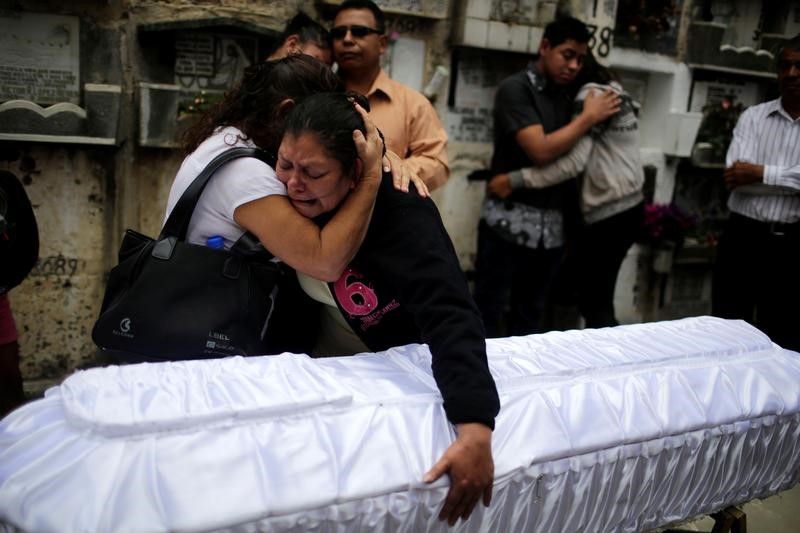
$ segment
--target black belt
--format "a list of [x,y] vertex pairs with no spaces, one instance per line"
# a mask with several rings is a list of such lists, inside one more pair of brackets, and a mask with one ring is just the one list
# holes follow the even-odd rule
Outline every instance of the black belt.
[[775,221],[771,222],[761,221],[756,220],[737,213],[731,213],[731,218],[738,220],[739,224],[747,225],[775,236],[782,236],[791,234],[800,233],[800,221],[792,223],[779,222]]
[[800,223],[790,223],[772,222],[764,223],[768,225],[770,233],[777,236],[786,235],[784,234],[800,231]]

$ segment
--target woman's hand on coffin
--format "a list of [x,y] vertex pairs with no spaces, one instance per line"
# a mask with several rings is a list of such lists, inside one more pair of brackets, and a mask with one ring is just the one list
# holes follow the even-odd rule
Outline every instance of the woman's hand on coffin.
[[451,486],[444,504],[439,515],[439,520],[447,520],[450,525],[454,525],[459,518],[466,519],[470,516],[478,501],[482,499],[485,506],[489,506],[492,495],[494,467],[491,448],[491,440],[492,432],[490,428],[480,423],[465,423],[457,425],[457,437],[440,459],[423,478],[424,482],[431,483],[447,473],[451,480]]
[[384,172],[391,172],[392,176],[393,186],[398,190],[408,192],[409,188],[409,183],[413,183],[415,186],[419,195],[424,198],[429,196],[429,191],[427,186],[421,178],[404,161],[400,156],[389,150],[387,150],[383,158],[383,168]]

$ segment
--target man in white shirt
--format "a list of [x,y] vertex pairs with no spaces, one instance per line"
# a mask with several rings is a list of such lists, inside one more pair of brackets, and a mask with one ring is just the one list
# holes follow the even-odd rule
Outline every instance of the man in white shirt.
[[730,216],[719,242],[712,289],[712,313],[719,317],[743,319],[755,324],[775,342],[785,348],[800,350],[800,331],[797,306],[800,301],[800,34],[785,44],[778,56],[777,70],[780,98],[747,109],[739,119],[726,157],[725,184],[731,191],[728,203]]

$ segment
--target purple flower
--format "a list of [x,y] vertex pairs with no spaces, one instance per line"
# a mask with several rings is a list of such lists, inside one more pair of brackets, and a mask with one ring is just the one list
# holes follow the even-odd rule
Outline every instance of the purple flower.
[[651,203],[645,205],[641,241],[657,246],[670,241],[676,245],[681,243],[686,232],[696,224],[696,217],[685,213],[676,204],[657,204]]

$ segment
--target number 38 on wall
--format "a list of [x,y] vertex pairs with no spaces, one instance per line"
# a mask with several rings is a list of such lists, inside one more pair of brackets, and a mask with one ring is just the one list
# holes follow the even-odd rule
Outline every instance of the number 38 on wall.
[[[608,56],[611,50],[611,38],[613,34],[613,29],[609,27],[605,27],[599,28],[597,25],[587,24],[587,28],[590,33],[590,39],[588,45],[595,55],[604,58]],[[598,34],[598,29],[600,30]]]

